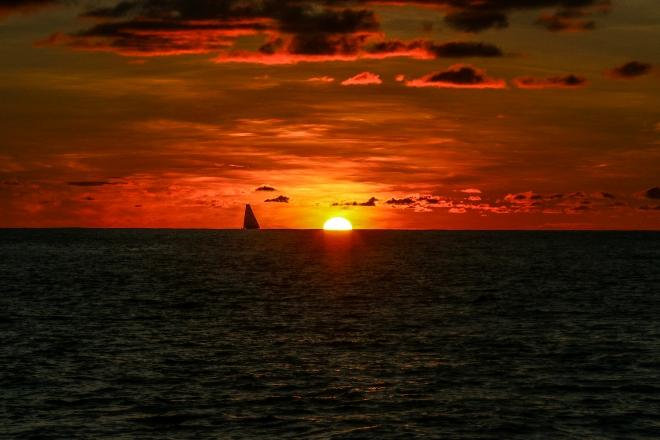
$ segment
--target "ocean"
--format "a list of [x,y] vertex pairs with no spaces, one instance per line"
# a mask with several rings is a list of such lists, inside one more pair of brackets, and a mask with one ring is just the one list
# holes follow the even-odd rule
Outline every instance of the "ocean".
[[0,439],[627,439],[660,438],[660,232],[485,232],[355,231],[348,233],[301,231],[71,230],[0,230]]

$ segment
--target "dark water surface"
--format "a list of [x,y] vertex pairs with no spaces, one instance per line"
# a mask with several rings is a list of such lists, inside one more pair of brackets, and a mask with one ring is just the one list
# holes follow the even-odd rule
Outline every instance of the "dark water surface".
[[660,233],[537,232],[429,232],[357,231],[347,234],[327,234],[317,231],[264,231],[0,230],[0,437],[81,439],[278,438],[341,439],[481,438],[510,439],[660,438]]

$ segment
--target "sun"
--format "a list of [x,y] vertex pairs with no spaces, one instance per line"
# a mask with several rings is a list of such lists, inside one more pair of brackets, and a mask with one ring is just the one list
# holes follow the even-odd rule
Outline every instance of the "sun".
[[347,219],[340,217],[335,217],[326,221],[323,227],[324,230],[329,231],[349,231],[353,229],[352,225]]

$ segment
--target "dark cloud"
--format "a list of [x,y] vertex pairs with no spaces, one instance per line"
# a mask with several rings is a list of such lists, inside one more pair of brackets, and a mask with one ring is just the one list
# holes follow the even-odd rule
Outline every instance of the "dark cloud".
[[[478,32],[492,28],[508,27],[508,14],[516,10],[556,8],[555,14],[543,19],[546,27],[555,30],[589,26],[584,23],[589,15],[606,4],[605,0],[419,0],[409,2],[394,0],[123,0],[110,7],[95,7],[83,13],[83,17],[96,19],[96,24],[81,32],[54,35],[42,43],[49,45],[61,45],[81,50],[109,51],[128,56],[156,56],[218,52],[217,62],[292,63],[304,61],[323,61],[402,56],[425,58],[495,57],[503,54],[497,47],[483,43],[454,43],[436,44],[429,42],[382,42],[383,32],[373,7],[384,3],[393,6],[429,7],[445,16],[445,21],[453,28],[469,32]],[[260,36],[264,39],[258,48],[239,47],[238,38],[247,35]],[[5,8],[19,5],[55,3],[55,0],[34,0],[30,2],[9,1],[1,3]]]
[[341,10],[327,9],[316,12],[314,9],[291,5],[292,1],[287,7],[286,1],[281,1],[281,13],[272,14],[280,21],[280,30],[285,33],[296,34],[352,34],[362,32],[374,32],[380,30],[380,25],[375,16],[374,12],[367,10],[357,10],[347,9]]
[[129,56],[172,55],[226,50],[232,48],[240,36],[261,34],[270,38],[256,53],[263,55],[273,55],[280,52],[302,55],[318,55],[353,54],[357,52],[368,35],[377,33],[381,28],[373,11],[365,9],[342,8],[337,2],[336,7],[329,7],[328,2],[288,0],[231,0],[219,1],[197,0],[140,0],[120,2],[113,7],[92,9],[82,15],[102,21],[85,31],[67,35],[57,35],[45,43],[64,45],[83,50],[106,50]]
[[585,78],[574,75],[570,75],[545,78],[522,77],[514,80],[514,84],[519,88],[526,89],[566,88],[574,88],[586,86],[587,82]]
[[649,199],[660,199],[660,187],[654,187],[644,192],[644,197],[648,198]]
[[11,8],[17,9],[25,7],[37,6],[58,3],[60,0],[0,0],[0,8],[7,9],[13,9]]
[[357,55],[366,40],[366,35],[339,35],[331,34],[318,33],[314,34],[305,34],[295,35],[290,41],[286,47],[286,53],[296,55],[321,55],[330,56],[339,55],[350,56]]
[[653,67],[651,64],[637,61],[632,61],[619,66],[614,68],[608,72],[611,77],[622,79],[629,79],[634,78],[645,75],[651,72]]
[[73,186],[84,187],[96,187],[108,185],[111,185],[111,182],[105,181],[70,181],[72,182],[67,182],[67,185]]
[[624,203],[615,201],[615,196],[610,193],[601,191],[587,194],[587,193],[580,191],[569,193],[560,193],[540,194],[532,191],[522,192],[523,193],[508,194],[504,197],[503,202],[510,212],[533,212],[575,214],[581,213],[586,211],[608,209],[627,206]]
[[492,28],[504,28],[508,27],[508,19],[505,13],[499,10],[489,10],[470,9],[466,10],[450,13],[445,16],[445,22],[455,29],[467,32],[476,33]]
[[372,197],[367,201],[359,204],[360,206],[364,206],[371,207],[375,206],[378,199],[374,197]]
[[135,1],[123,1],[111,7],[103,7],[89,10],[81,15],[86,18],[121,18],[126,16],[134,10],[139,7],[139,2]]
[[469,211],[478,211],[495,213],[500,214],[513,211],[508,204],[498,201],[496,205],[482,202],[481,197],[472,195],[467,198],[455,199],[457,198],[435,196],[431,195],[423,195],[421,196],[408,196],[404,198],[393,198],[385,203],[393,207],[404,207],[408,209],[413,209],[417,212],[427,212],[438,209],[444,209],[453,214],[463,214]]
[[[595,23],[589,17],[595,13],[609,10],[610,0],[482,0],[478,1],[466,0],[432,0],[430,1],[417,1],[413,3],[439,7],[447,11],[445,17],[445,22],[455,29],[463,31],[476,33],[489,29],[500,29],[508,27],[509,23],[508,17],[511,12],[518,10],[527,10],[555,8],[554,12],[540,17],[536,22],[552,31],[573,31],[594,29]],[[385,3],[396,3],[393,0]]]
[[544,27],[549,30],[555,32],[577,32],[591,30],[595,29],[596,25],[594,21],[586,18],[589,14],[582,9],[574,8],[568,8],[570,9],[559,10],[552,14],[543,15],[537,19],[537,24]]
[[265,185],[262,186],[257,188],[256,187],[255,191],[260,192],[272,192],[277,190],[273,187]]
[[460,68],[437,73],[428,78],[430,82],[442,82],[465,85],[471,85],[483,83],[485,79],[484,76],[471,67],[460,67]]
[[275,198],[265,200],[266,203],[289,203],[290,199],[289,197],[282,195],[279,196]]
[[480,42],[449,42],[444,44],[432,44],[428,46],[428,50],[440,58],[456,58],[479,57],[500,57],[504,55],[501,49],[494,45]]
[[15,13],[26,13],[46,7],[56,5],[63,2],[59,0],[0,0],[0,18]]
[[440,199],[430,196],[421,196],[423,197],[419,197],[418,201],[421,202],[433,205],[440,203]]
[[498,47],[491,44],[480,42],[454,42],[438,43],[427,40],[402,41],[396,40],[387,40],[365,45],[365,57],[372,57],[407,56],[422,58],[457,58],[480,57],[499,57],[503,56],[502,50]]
[[357,206],[368,207],[372,207],[376,206],[376,202],[379,200],[375,197],[371,197],[368,201],[360,203],[353,201],[355,202],[339,203],[333,203],[333,206]]
[[409,197],[405,197],[407,198],[395,199],[397,198],[392,198],[386,202],[386,204],[391,205],[403,206],[416,204],[417,200],[416,199]]
[[240,35],[251,35],[267,30],[268,25],[260,22],[228,23],[215,23],[134,19],[129,21],[107,22],[98,24],[86,30],[73,34],[55,34],[45,41],[41,42],[42,45],[62,45],[81,50],[109,51],[128,56],[155,56],[205,53],[225,49],[233,44],[233,39]]
[[405,84],[412,87],[429,87],[452,88],[506,88],[506,83],[502,80],[497,80],[487,77],[485,72],[470,66],[464,65],[455,65],[444,71],[431,74],[416,80],[409,81]]

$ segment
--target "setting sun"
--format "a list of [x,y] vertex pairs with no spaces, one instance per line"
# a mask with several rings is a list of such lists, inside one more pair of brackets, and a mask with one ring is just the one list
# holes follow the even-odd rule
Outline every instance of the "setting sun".
[[326,221],[324,225],[323,229],[327,231],[349,231],[353,229],[351,223],[347,219],[340,217],[335,217]]

